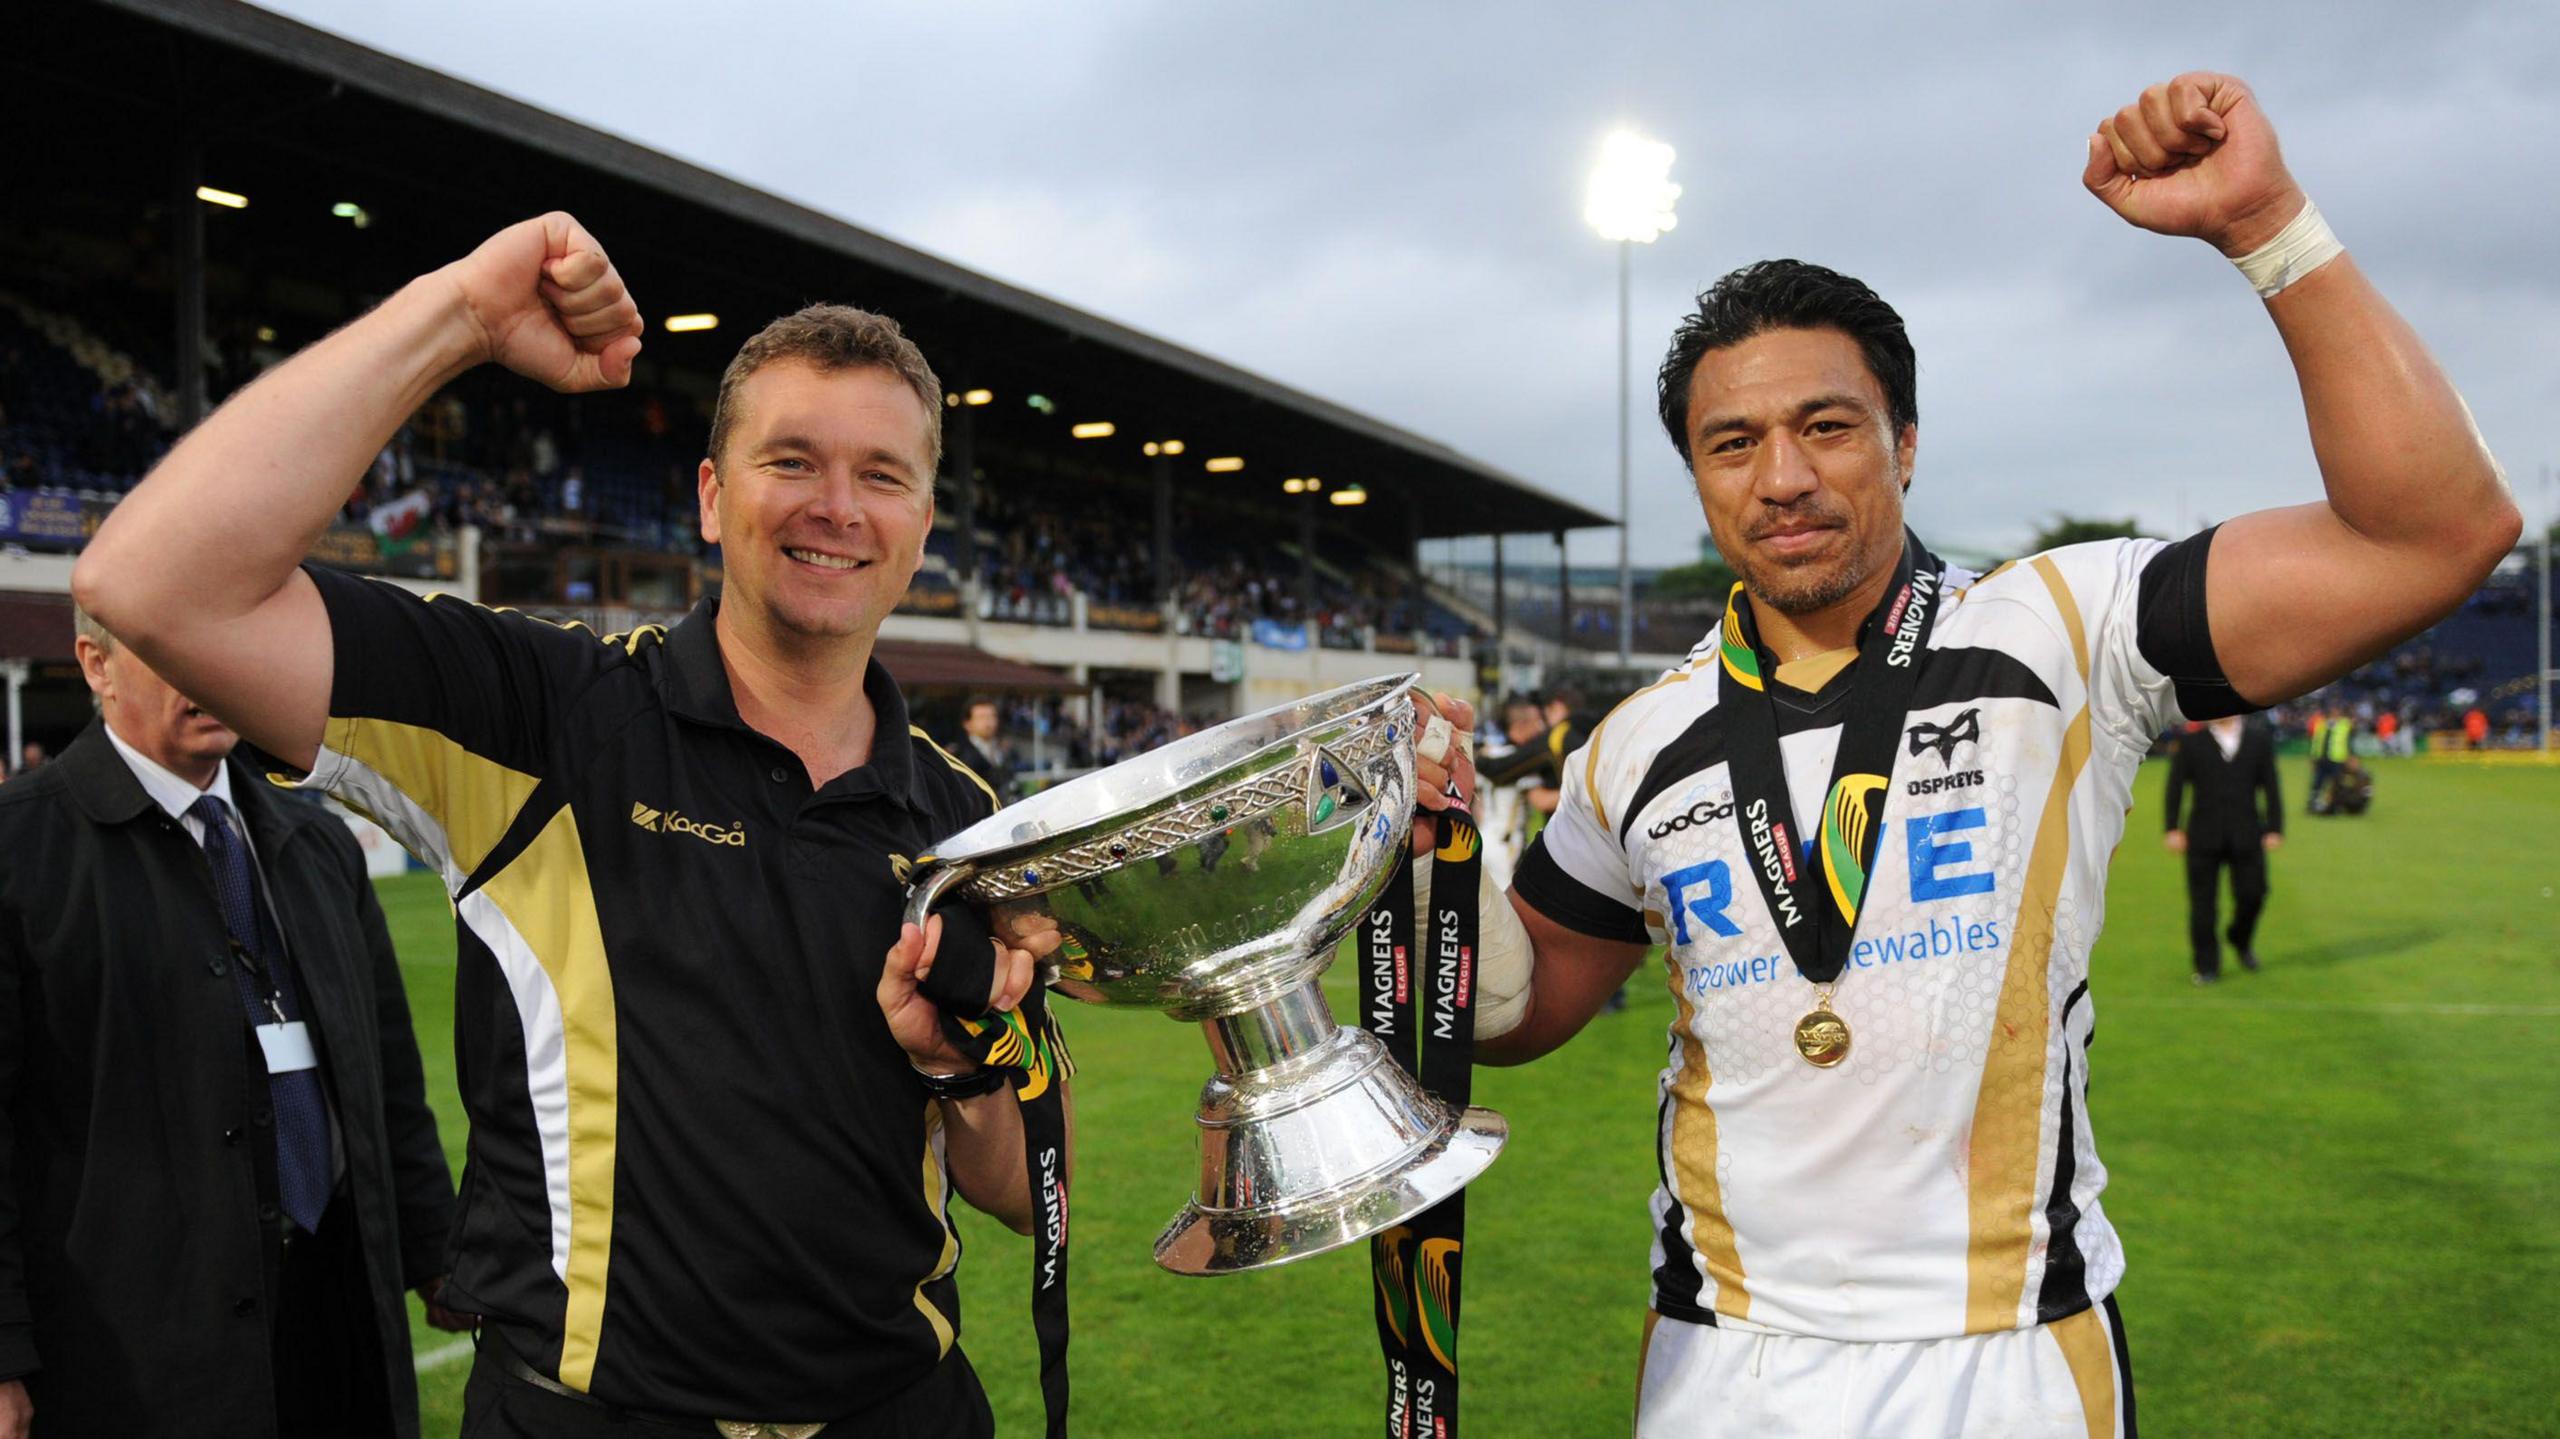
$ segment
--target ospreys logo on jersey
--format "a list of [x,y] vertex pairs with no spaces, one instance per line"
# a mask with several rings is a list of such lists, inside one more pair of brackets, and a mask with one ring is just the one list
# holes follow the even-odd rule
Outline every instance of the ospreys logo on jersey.
[[1825,872],[1839,915],[1854,924],[1867,876],[1859,857],[1868,851],[1867,841],[1876,810],[1872,798],[1887,789],[1888,780],[1882,775],[1855,773],[1841,776],[1834,785],[1824,807],[1821,847]]
[[1938,754],[1943,766],[1951,766],[1956,748],[1961,745],[1980,742],[1980,706],[1965,710],[1944,727],[1923,721],[1914,723],[1908,730],[1909,753],[1914,757],[1933,750]]

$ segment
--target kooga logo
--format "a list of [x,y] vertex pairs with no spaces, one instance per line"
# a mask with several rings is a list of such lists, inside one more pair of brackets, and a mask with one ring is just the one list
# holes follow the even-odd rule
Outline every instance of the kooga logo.
[[731,847],[744,847],[746,840],[742,822],[734,822],[725,830],[689,818],[674,810],[662,812],[636,801],[631,808],[630,819],[633,824],[650,832],[688,835],[708,843]]
[[1699,801],[1686,810],[1651,827],[1647,837],[1658,840],[1670,834],[1732,816],[1735,806],[1728,795]]

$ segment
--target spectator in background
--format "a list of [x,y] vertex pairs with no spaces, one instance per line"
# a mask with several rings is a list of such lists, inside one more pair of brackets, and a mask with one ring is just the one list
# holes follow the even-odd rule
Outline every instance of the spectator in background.
[[1013,784],[1011,759],[999,738],[1000,708],[997,700],[988,696],[976,696],[969,700],[965,709],[961,736],[949,749],[988,786],[999,805],[1011,801]]
[[[2220,944],[2226,936],[2244,968],[2254,972],[2261,968],[2253,947],[2255,930],[2267,895],[2266,856],[2282,844],[2281,801],[2272,730],[2234,715],[2184,732],[2173,751],[2167,783],[2166,849],[2185,856],[2195,983],[2212,984],[2220,978]],[[2216,934],[2220,876],[2226,866],[2230,871],[2235,913],[2227,935]]]
[[385,921],[354,837],[325,809],[285,802],[229,755],[237,738],[82,615],[74,648],[102,712],[54,764],[0,792],[0,1140],[0,1392],[0,1436],[47,1435],[416,1436],[416,1398],[404,1288],[417,1290],[437,1327],[462,1331],[473,1322],[438,1305],[453,1194]]
[[2487,749],[2490,726],[2488,715],[2476,705],[2466,711],[2462,719],[2462,726],[2468,748],[2475,751]]
[[2312,726],[2312,759],[2311,793],[2307,802],[2307,813],[2314,815],[2330,813],[2330,784],[2341,771],[2345,760],[2350,756],[2355,720],[2349,711],[2340,708],[2324,717],[2315,717]]
[[28,740],[23,744],[15,773],[26,774],[42,766],[48,758],[43,744],[33,740]]

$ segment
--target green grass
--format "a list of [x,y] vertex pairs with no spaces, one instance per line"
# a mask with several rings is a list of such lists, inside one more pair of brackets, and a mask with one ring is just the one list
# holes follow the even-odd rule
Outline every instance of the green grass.
[[[2155,1435],[2549,1435],[2560,1372],[2560,770],[2382,763],[2370,817],[2291,821],[2259,947],[2268,967],[2199,991],[2187,981],[2182,875],[2157,845],[2159,767],[2147,768],[2110,887],[2110,922],[2097,959],[2093,1119],[2113,1176],[2107,1206],[2131,1253],[2122,1296],[2144,1421]],[[1084,1434],[1149,1437],[1211,1428],[1232,1439],[1360,1432],[1375,1425],[1379,1390],[1364,1248],[1257,1275],[1188,1281],[1155,1270],[1150,1244],[1187,1195],[1196,1160],[1189,1118],[1210,1063],[1195,1029],[1151,1015],[1070,1006],[1080,1133],[1074,1262],[1076,1416]],[[1671,1005],[1650,978],[1564,1050],[1525,1069],[1480,1071],[1476,1094],[1511,1118],[1512,1146],[1470,1193],[1465,1409],[1480,1434],[1625,1434],[1646,1288],[1653,1085]],[[988,1383],[1005,1434],[1037,1433],[1036,1353],[1027,1317],[1028,1243],[964,1212],[966,1345]],[[447,1141],[458,1162],[463,1130],[451,1091],[451,917],[430,880],[413,875],[384,886]],[[457,1431],[462,1366],[421,1376],[428,1435]],[[1338,1014],[1349,1015],[1347,966],[1327,975]],[[2285,779],[2298,807],[2304,768],[2289,762]],[[422,1354],[450,1341],[420,1330]]]

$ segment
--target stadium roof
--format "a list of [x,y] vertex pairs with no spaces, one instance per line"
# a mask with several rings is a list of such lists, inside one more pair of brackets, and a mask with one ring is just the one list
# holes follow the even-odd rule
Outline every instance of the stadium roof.
[[[993,387],[1009,401],[1036,393],[1058,398],[1041,423],[1110,418],[1130,453],[1148,436],[1183,438],[1186,463],[1175,471],[1189,490],[1234,484],[1240,497],[1275,500],[1284,475],[1315,474],[1368,489],[1379,526],[1415,538],[1556,531],[1612,524],[1608,517],[1419,435],[1200,353],[959,266],[770,193],[540,109],[234,0],[109,0],[51,9],[25,59],[49,80],[88,90],[99,104],[80,124],[154,126],[162,144],[185,137],[203,144],[208,178],[241,171],[285,194],[353,178],[435,200],[404,227],[424,266],[508,219],[549,207],[573,208],[615,252],[654,314],[705,309],[758,319],[815,298],[848,299],[899,317],[955,389]],[[715,372],[740,335],[650,335],[652,352],[691,352]],[[1187,462],[1224,454],[1247,458],[1244,475],[1208,475]]]

